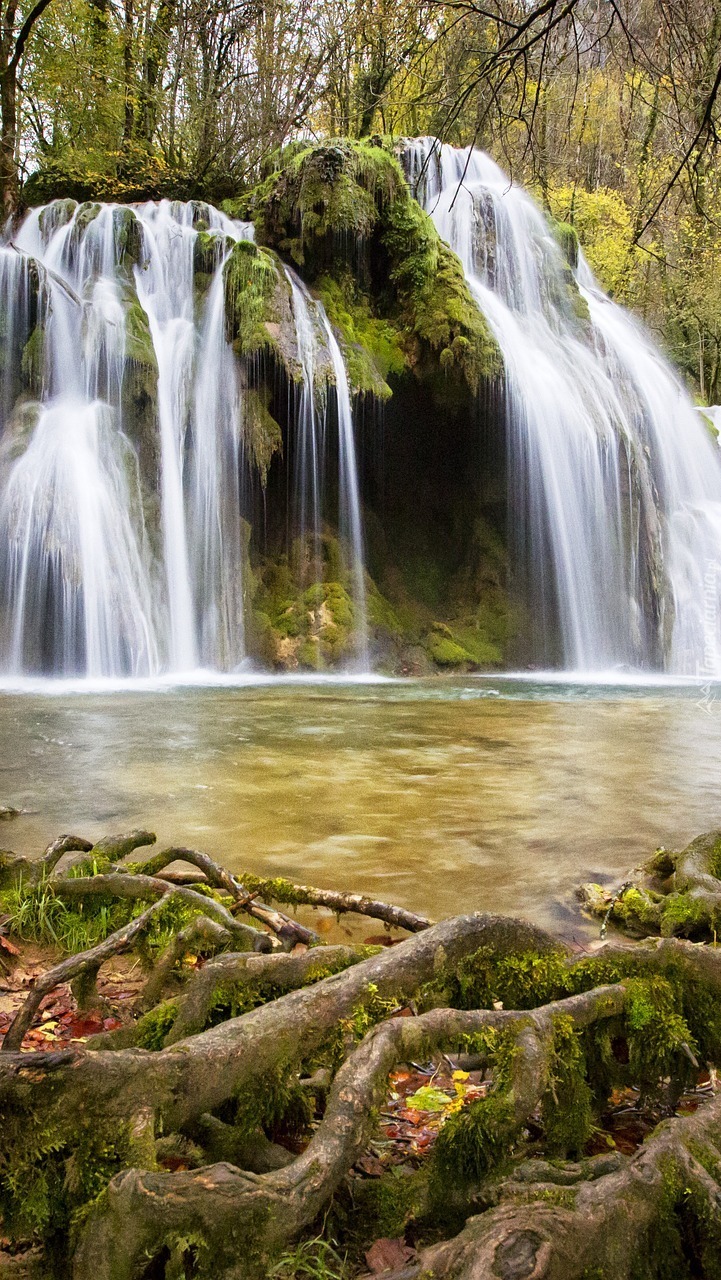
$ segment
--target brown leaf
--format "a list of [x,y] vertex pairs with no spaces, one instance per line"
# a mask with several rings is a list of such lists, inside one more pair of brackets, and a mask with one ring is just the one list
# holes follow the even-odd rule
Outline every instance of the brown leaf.
[[385,1167],[380,1159],[373,1155],[363,1155],[356,1163],[356,1167],[371,1177],[381,1177],[385,1171]]
[[373,1245],[365,1252],[365,1259],[371,1273],[378,1276],[384,1272],[397,1270],[415,1258],[417,1252],[408,1246],[402,1238],[394,1239],[382,1238],[375,1241]]
[[10,941],[7,937],[0,933],[0,947],[15,957],[20,955],[20,948]]

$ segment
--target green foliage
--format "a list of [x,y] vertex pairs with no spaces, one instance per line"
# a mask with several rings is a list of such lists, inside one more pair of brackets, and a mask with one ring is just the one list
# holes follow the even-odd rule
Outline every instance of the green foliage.
[[0,909],[10,917],[10,928],[18,938],[37,942],[55,944],[65,952],[74,953],[90,948],[124,925],[136,914],[145,909],[145,904],[108,900],[88,899],[86,903],[71,904],[56,896],[51,881],[43,878],[36,886],[21,884],[0,894]]
[[267,1275],[275,1280],[347,1280],[351,1273],[345,1257],[340,1254],[334,1242],[319,1237],[301,1242],[291,1250],[284,1252],[274,1265],[268,1270]]
[[554,1046],[551,1082],[542,1099],[542,1114],[545,1134],[544,1149],[551,1156],[576,1157],[581,1154],[593,1130],[593,1094],[586,1077],[587,1069],[582,1035],[576,1031],[571,1018],[560,1016],[554,1020]]
[[247,356],[275,346],[269,326],[277,319],[276,289],[282,287],[276,259],[267,251],[259,248],[251,241],[240,240],[235,245],[225,265],[225,293],[227,334],[239,356]]
[[316,281],[316,289],[341,343],[350,386],[355,394],[369,394],[382,401],[388,399],[392,393],[387,381],[388,375],[402,375],[409,367],[402,334],[391,322],[373,315],[369,298],[361,292],[352,274],[346,270],[339,279],[327,274]]
[[82,201],[97,200],[105,202],[129,203],[166,198],[189,199],[194,193],[194,183],[190,175],[177,165],[170,166],[162,154],[142,144],[129,141],[114,149],[94,149],[89,138],[88,144],[80,148],[70,147],[44,154],[39,168],[29,176],[23,188],[23,200],[29,206],[41,204],[60,198]]
[[97,1199],[113,1176],[128,1164],[134,1152],[128,1126],[114,1126],[112,1135],[96,1128],[83,1127],[82,1116],[78,1120],[78,1128],[71,1147],[50,1131],[44,1132],[32,1116],[28,1113],[22,1120],[6,1118],[3,1131],[3,1147],[0,1153],[0,1215],[5,1231],[15,1239],[39,1238],[48,1240],[69,1229],[83,1218],[89,1205]]

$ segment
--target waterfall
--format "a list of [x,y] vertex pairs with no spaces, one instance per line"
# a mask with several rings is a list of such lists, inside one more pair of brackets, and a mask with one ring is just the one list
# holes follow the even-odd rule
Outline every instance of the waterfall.
[[[30,213],[12,237],[0,242],[0,312],[3,340],[0,361],[0,672],[101,676],[140,676],[205,668],[233,671],[245,659],[245,576],[251,515],[252,465],[244,444],[244,370],[226,336],[225,264],[237,240],[252,238],[252,229],[203,204],[166,201],[128,206],[58,202]],[[358,662],[367,668],[362,524],[350,394],[343,359],[322,308],[293,273],[287,270],[301,379],[296,413],[288,425],[295,462],[290,532],[313,546],[306,582],[320,582],[328,438],[324,384],[334,382],[338,407],[339,533],[359,637]]]
[[440,233],[460,257],[470,287],[497,340],[504,359],[507,422],[510,536],[514,565],[533,622],[535,658],[581,671],[629,665],[711,677],[721,673],[721,454],[677,379],[640,326],[601,292],[581,254],[573,276],[551,228],[536,204],[481,151],[458,150],[424,137],[406,144],[409,178]]
[[349,557],[348,571],[355,614],[356,650],[357,665],[362,672],[370,669],[365,579],[362,517],[351,397],[346,368],[340,348],[321,302],[312,298],[296,274],[286,269],[291,288],[297,347],[302,377],[299,410],[296,423],[296,459],[295,492],[299,509],[297,524],[303,542],[310,536],[313,548],[314,574],[317,579],[320,573],[320,541],[323,500],[323,478],[321,462],[325,454],[326,424],[317,402],[316,389],[319,361],[319,337],[324,340],[335,386],[338,433],[338,479],[339,513],[338,526],[341,544]]

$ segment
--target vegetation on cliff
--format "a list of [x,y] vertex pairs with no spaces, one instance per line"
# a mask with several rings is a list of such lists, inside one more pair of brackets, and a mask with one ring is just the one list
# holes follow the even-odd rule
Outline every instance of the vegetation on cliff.
[[339,139],[280,155],[280,166],[248,200],[259,239],[290,258],[311,285],[315,283],[343,339],[354,390],[387,397],[391,393],[386,377],[408,371],[431,381],[440,394],[448,394],[448,384],[463,383],[475,394],[482,380],[492,378],[501,372],[500,352],[467,285],[459,259],[441,240],[433,224],[412,197],[391,140],[376,138],[366,141]]

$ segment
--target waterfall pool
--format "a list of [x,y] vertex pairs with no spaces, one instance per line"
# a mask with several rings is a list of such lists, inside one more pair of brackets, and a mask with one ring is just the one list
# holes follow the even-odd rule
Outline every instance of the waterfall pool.
[[592,683],[536,675],[522,678],[492,676],[400,681],[334,679],[306,681],[247,676],[223,682],[118,686],[27,681],[0,691],[0,801],[29,811],[3,827],[1,842],[19,852],[38,852],[61,831],[96,837],[143,825],[157,831],[159,841],[201,847],[230,867],[374,893],[436,917],[477,909],[524,915],[573,937],[598,931],[578,914],[572,890],[580,880],[617,881],[661,843],[672,849],[721,822],[721,686],[609,677]]

